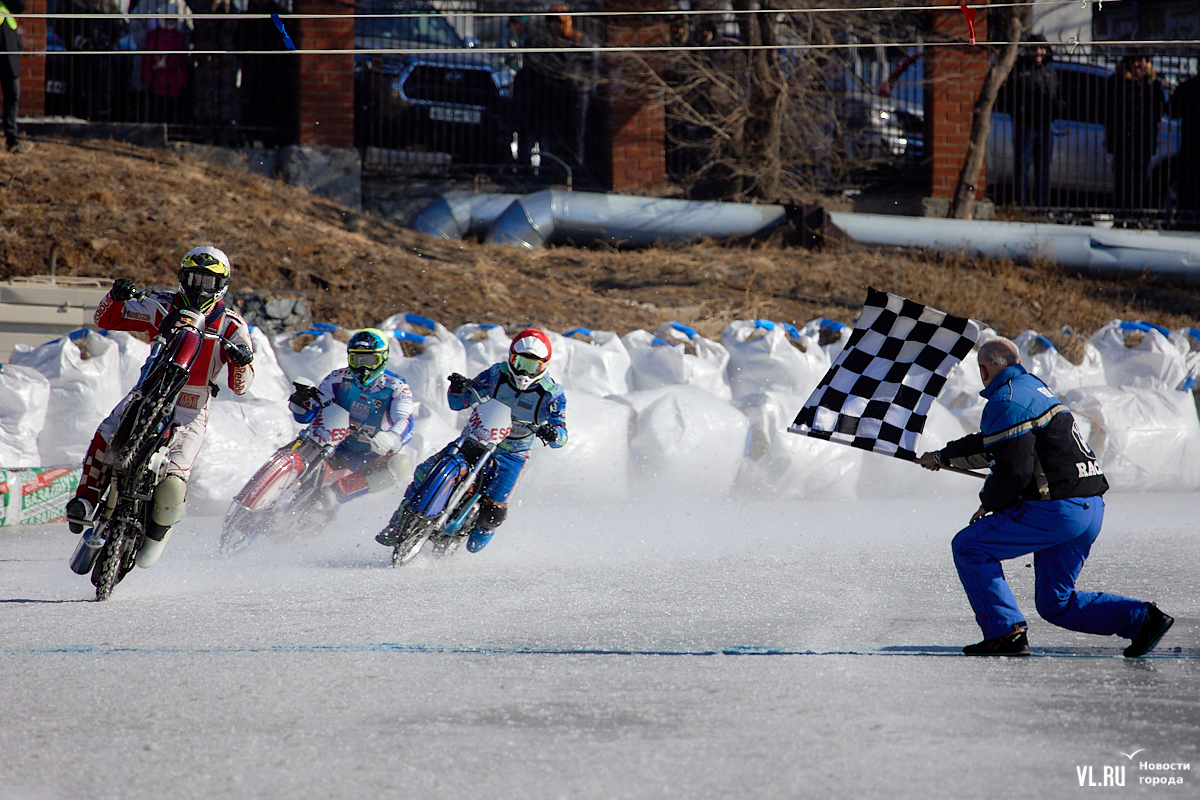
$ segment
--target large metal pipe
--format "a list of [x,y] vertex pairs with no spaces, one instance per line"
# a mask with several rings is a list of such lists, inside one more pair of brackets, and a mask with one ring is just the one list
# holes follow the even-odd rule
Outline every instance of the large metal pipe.
[[786,221],[784,206],[697,201],[547,190],[518,198],[494,221],[485,241],[534,248],[553,242],[576,242],[602,241],[618,246],[647,246],[659,241],[685,241],[702,237],[721,239],[758,234]]
[[924,248],[941,252],[962,252],[971,256],[1027,260],[1041,257],[1065,267],[1104,277],[1144,273],[1164,277],[1200,280],[1200,236],[1193,234],[1050,224],[962,220],[834,212],[829,214],[830,221],[854,240],[864,244]]
[[502,212],[523,195],[511,194],[486,194],[467,192],[447,192],[417,213],[409,226],[414,230],[441,238],[456,239],[483,235]]

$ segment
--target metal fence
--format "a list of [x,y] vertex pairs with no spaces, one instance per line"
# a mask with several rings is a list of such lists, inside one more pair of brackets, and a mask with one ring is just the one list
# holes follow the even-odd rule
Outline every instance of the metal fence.
[[[258,144],[277,145],[290,143],[295,137],[295,66],[270,18],[244,19],[239,12],[258,14],[287,13],[289,6],[269,0],[251,0],[232,7],[227,0],[191,0],[189,5],[168,0],[140,0],[127,9],[131,13],[164,13],[160,19],[123,17],[104,5],[77,0],[48,0],[47,13],[74,16],[46,20],[46,114],[100,122],[165,123],[171,138],[233,146]],[[193,19],[193,14],[226,14],[228,19]],[[258,52],[204,54],[204,51],[262,51]]]

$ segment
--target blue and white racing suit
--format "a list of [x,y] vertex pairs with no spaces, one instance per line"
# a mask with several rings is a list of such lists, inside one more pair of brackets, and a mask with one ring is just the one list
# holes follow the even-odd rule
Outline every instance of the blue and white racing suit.
[[[288,406],[297,422],[308,424],[317,438],[330,438],[323,424],[324,409],[335,404],[348,411],[351,425],[358,433],[342,440],[334,450],[333,462],[359,473],[378,473],[387,468],[401,448],[413,437],[413,394],[407,383],[398,375],[386,371],[367,388],[360,386],[348,368],[340,368],[330,373],[319,386],[315,400],[307,409],[290,402]],[[364,486],[347,494],[339,494],[339,499],[344,502],[369,490]]]
[[[518,389],[510,379],[508,363],[500,362],[477,375],[463,392],[448,391],[448,403],[452,410],[463,410],[473,402],[472,388],[482,398],[495,398],[510,408],[513,425],[511,433],[497,448],[492,458],[493,467],[487,472],[482,496],[489,501],[481,511],[467,548],[473,552],[485,546],[492,531],[502,523],[507,513],[507,502],[527,461],[539,427],[549,426],[556,437],[546,443],[553,448],[560,448],[566,444],[568,437],[565,418],[566,399],[562,388],[545,374],[525,390]],[[440,456],[440,452],[419,465],[413,478],[413,487],[424,480]]]

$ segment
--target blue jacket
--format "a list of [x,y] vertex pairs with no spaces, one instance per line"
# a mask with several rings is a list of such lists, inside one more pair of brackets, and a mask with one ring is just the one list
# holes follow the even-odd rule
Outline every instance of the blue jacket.
[[413,437],[413,397],[411,389],[403,379],[391,372],[385,372],[367,390],[360,387],[349,368],[345,367],[333,371],[323,380],[318,390],[317,401],[307,409],[288,404],[295,420],[301,423],[312,423],[313,427],[321,426],[324,408],[334,403],[346,409],[354,426],[361,432],[359,439],[346,440],[343,448],[353,451],[365,451],[371,448],[361,437],[373,439],[378,446],[389,452],[399,451]]
[[[526,390],[520,390],[510,381],[507,363],[501,362],[493,365],[473,379],[470,384],[482,398],[495,398],[510,408],[513,421],[512,433],[499,445],[503,449],[515,452],[528,451],[534,442],[534,430],[546,423],[555,429],[556,438],[548,444],[555,449],[566,444],[568,437],[565,420],[565,396],[562,388],[545,374]],[[469,391],[458,392],[448,391],[448,401],[452,410],[462,410],[470,405],[472,398]]]
[[1040,379],[1016,363],[1000,372],[980,394],[988,399],[981,421],[981,432],[951,442],[936,454],[940,463],[961,468],[974,469],[990,466],[991,472],[980,494],[982,507],[989,511],[998,511],[1027,500],[1054,500],[1102,495],[1109,487],[1095,456],[1084,440],[1070,411]]

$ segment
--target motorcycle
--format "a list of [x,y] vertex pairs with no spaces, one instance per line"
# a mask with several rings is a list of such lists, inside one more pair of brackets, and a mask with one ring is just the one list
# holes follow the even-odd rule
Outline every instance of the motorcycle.
[[396,532],[391,565],[398,567],[407,564],[419,554],[426,542],[430,542],[432,555],[439,558],[451,555],[468,536],[479,513],[479,503],[496,447],[512,432],[511,410],[500,401],[493,399],[484,400],[472,390],[476,401],[464,430],[441,454],[423,481],[413,487],[411,494],[400,507],[393,518]]
[[[150,354],[143,366],[139,381],[130,395],[110,445],[113,460],[110,480],[101,492],[94,524],[83,533],[70,559],[71,570],[80,575],[91,573],[97,601],[107,600],[115,587],[134,567],[145,540],[145,534],[152,510],[154,489],[166,476],[169,464],[168,447],[175,430],[175,409],[178,396],[187,383],[192,366],[200,355],[206,340],[216,340],[223,348],[239,346],[219,335],[209,333],[185,319],[167,337],[160,334],[153,340]],[[157,301],[151,301],[167,316],[170,310]],[[134,298],[145,301],[147,293],[138,291]]]
[[[299,535],[315,533],[332,519],[332,504],[328,502],[330,495],[345,495],[365,490],[372,480],[372,473],[363,475],[337,463],[334,452],[340,443],[358,434],[347,410],[335,403],[323,408],[321,426],[311,426],[301,431],[295,440],[277,451],[249,480],[234,498],[225,516],[219,548],[222,555],[231,555],[244,549],[261,534],[271,535],[286,530]],[[298,389],[316,389],[301,379],[293,384]]]

